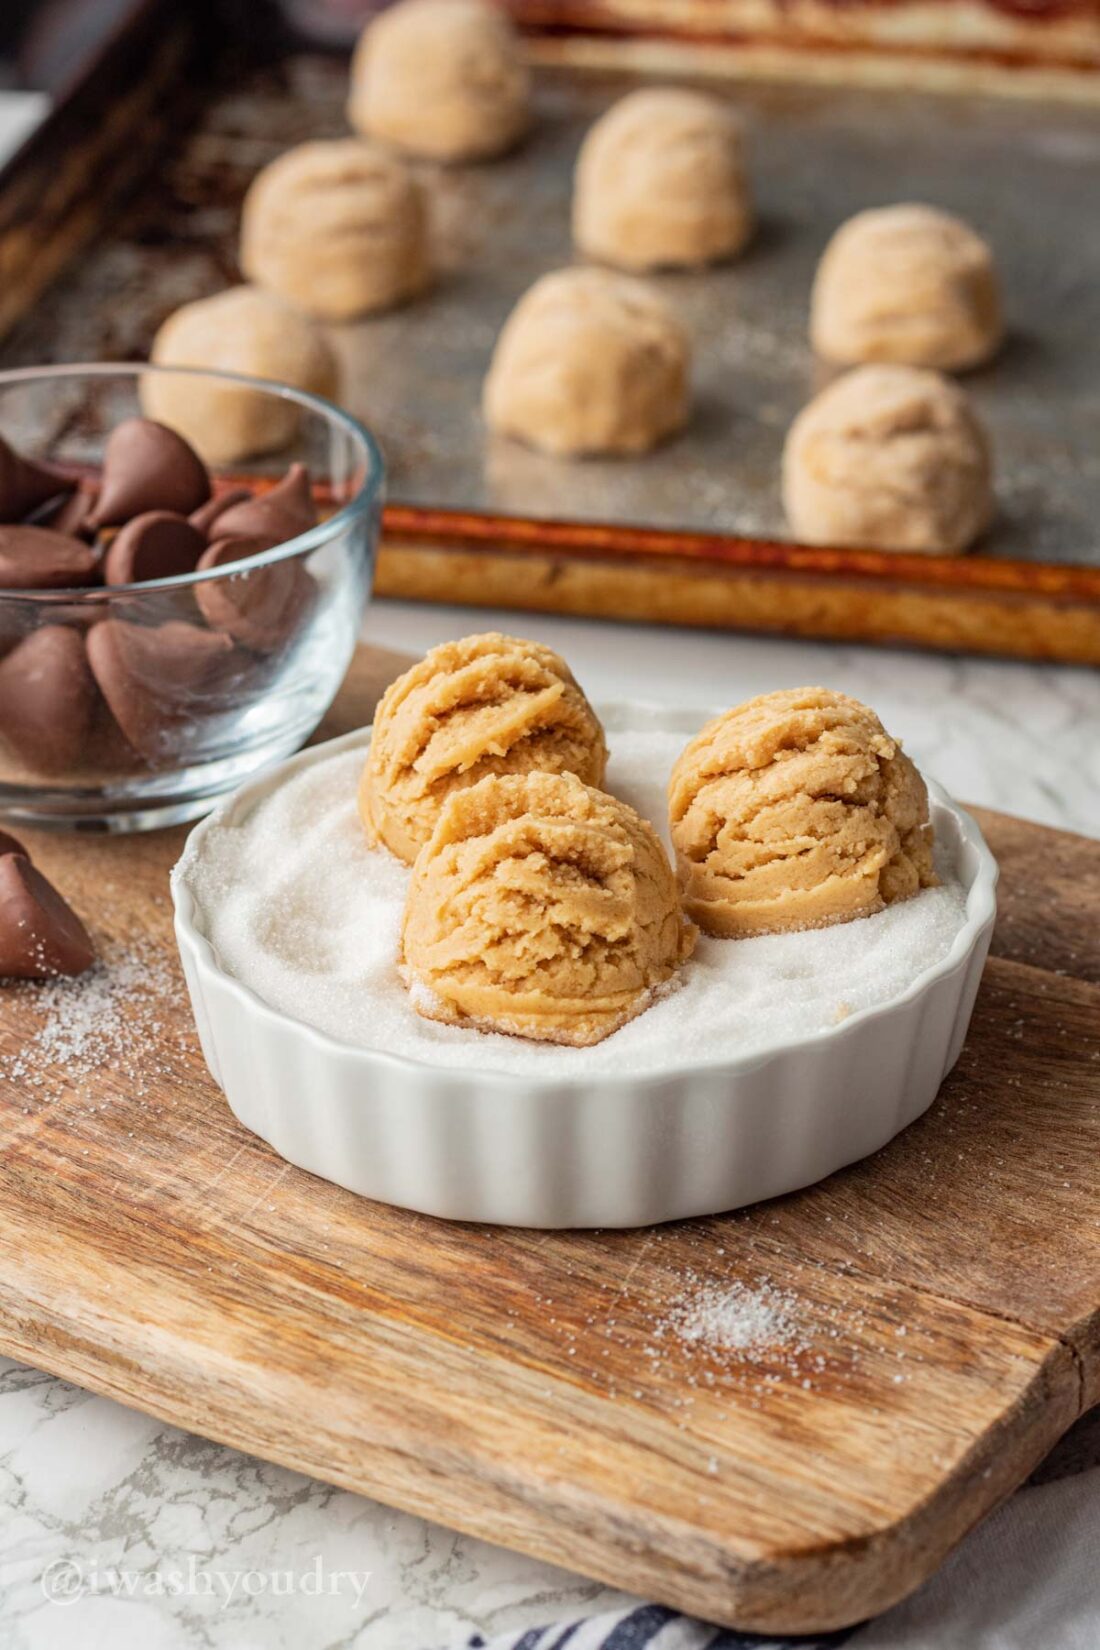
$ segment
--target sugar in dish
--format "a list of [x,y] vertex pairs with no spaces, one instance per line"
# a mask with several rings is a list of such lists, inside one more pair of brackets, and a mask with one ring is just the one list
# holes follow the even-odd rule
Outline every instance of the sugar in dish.
[[[508,1073],[520,1078],[637,1077],[739,1057],[828,1031],[861,1011],[893,1002],[947,955],[966,919],[966,900],[953,866],[940,849],[939,885],[853,924],[731,941],[701,935],[694,954],[647,1011],[592,1048],[567,1047],[438,1023],[417,1014],[399,977],[396,957],[410,871],[389,853],[366,845],[354,798],[365,747],[358,744],[299,767],[241,819],[231,806],[213,818],[186,852],[176,877],[187,882],[220,967],[273,1008],[349,1044],[414,1060],[444,1071]],[[655,823],[664,820],[664,783],[684,744],[683,733],[649,729],[608,734],[612,753],[605,786]]]

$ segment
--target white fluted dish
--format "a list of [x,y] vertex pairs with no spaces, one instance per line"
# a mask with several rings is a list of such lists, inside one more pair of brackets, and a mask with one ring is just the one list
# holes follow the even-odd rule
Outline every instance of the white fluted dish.
[[[961,1053],[995,919],[996,864],[974,819],[929,781],[934,824],[965,892],[965,915],[949,952],[892,1001],[856,1012],[837,1026],[706,1064],[691,1063],[686,1049],[669,1048],[667,1068],[645,1076],[599,1074],[580,1080],[445,1068],[343,1042],[272,1007],[219,964],[193,884],[209,831],[240,820],[293,773],[367,737],[358,733],[300,754],[239,792],[192,832],[188,855],[173,875],[177,937],[204,1055],[235,1116],[291,1163],[368,1197],[446,1218],[545,1228],[637,1226],[728,1210],[804,1187],[879,1149],[926,1110]],[[646,707],[612,707],[604,714],[609,727],[694,732],[705,717]]]

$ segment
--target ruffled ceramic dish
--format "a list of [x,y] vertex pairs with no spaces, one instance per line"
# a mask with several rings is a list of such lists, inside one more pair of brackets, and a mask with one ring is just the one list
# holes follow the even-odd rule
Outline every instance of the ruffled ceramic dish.
[[[640,1073],[576,1055],[570,1073],[539,1071],[539,1050],[521,1071],[417,1059],[338,1038],[268,1003],[224,965],[209,937],[214,923],[202,904],[203,864],[221,833],[239,828],[260,804],[305,770],[344,752],[364,752],[368,731],[299,754],[265,777],[250,783],[195,829],[173,877],[177,936],[205,1058],[237,1118],[290,1162],[368,1197],[443,1217],[548,1228],[634,1226],[723,1211],[804,1187],[880,1148],[927,1109],[963,1047],[995,916],[996,865],[974,820],[932,782],[929,791],[939,852],[961,888],[958,924],[942,954],[889,1000],[853,1011],[835,1024],[700,1060],[689,1039],[673,1037],[657,1064]],[[600,708],[613,747],[616,731],[691,735],[704,716],[639,706]]]

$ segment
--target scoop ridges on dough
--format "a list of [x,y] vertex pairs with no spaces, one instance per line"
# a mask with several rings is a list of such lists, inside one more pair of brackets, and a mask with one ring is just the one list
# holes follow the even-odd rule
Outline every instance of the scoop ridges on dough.
[[247,193],[242,212],[240,263],[248,277],[322,319],[340,320],[392,306],[421,291],[430,278],[427,244],[427,212],[422,188],[406,165],[377,144],[354,139],[308,141],[287,151],[258,173]]
[[623,802],[582,783],[575,774],[532,773],[491,776],[449,798],[430,841],[416,861],[409,890],[401,941],[401,972],[421,1015],[542,1040],[586,1046],[601,1040],[647,1006],[655,989],[668,982],[693,946],[694,930],[682,920],[674,875],[654,829]]
[[926,788],[917,770],[867,707],[847,696],[819,687],[762,695],[712,721],[689,743],[674,766],[669,787],[670,827],[689,916],[710,933],[731,937],[822,926],[868,915],[935,883]]
[[534,283],[517,303],[500,332],[483,389],[483,411],[489,428],[557,456],[644,453],[685,424],[689,407],[690,347],[686,332],[659,294],[633,277],[601,269],[572,268],[550,272]]
[[353,127],[410,153],[446,162],[487,159],[510,148],[528,126],[529,75],[521,56],[517,33],[509,18],[488,0],[400,0],[371,21],[363,31],[353,57],[348,115]]
[[379,705],[360,792],[360,811],[369,835],[410,864],[433,830],[441,807],[454,791],[470,787],[488,775],[542,770],[571,771],[595,786],[602,782],[608,754],[601,724],[563,660],[548,647],[496,633],[484,633],[439,646],[389,687]]
[[823,255],[816,274],[811,298],[811,340],[818,355],[841,364],[887,362],[961,371],[989,359],[1002,340],[1003,324],[999,284],[990,248],[962,219],[921,203],[902,203],[859,212],[838,228]]
[[783,451],[782,477],[784,509],[795,537],[805,543],[941,554],[962,553],[985,530],[993,516],[992,462],[987,437],[965,393],[956,383],[931,370],[897,365],[871,365],[843,374],[805,406],[791,425]]
[[646,87],[621,98],[589,130],[578,157],[573,200],[574,241],[584,254],[622,268],[640,271],[662,268],[698,267],[739,253],[753,232],[753,212],[745,173],[742,126],[727,100],[679,87]]

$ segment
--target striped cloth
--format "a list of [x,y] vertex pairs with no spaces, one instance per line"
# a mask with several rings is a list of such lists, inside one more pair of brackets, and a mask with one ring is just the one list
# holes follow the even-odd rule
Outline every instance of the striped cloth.
[[824,1635],[786,1639],[716,1627],[686,1617],[664,1606],[642,1605],[543,1628],[535,1628],[486,1639],[477,1634],[468,1640],[466,1650],[832,1650],[850,1638],[852,1629]]

